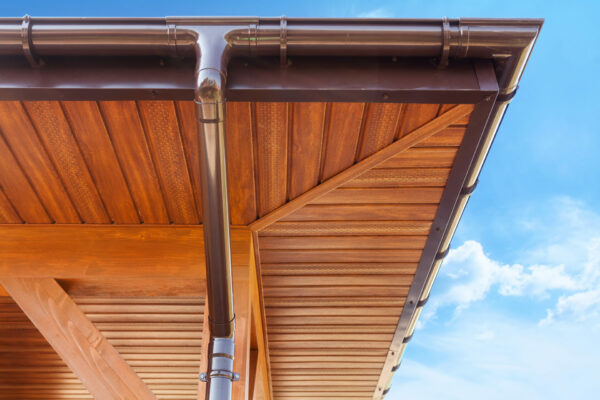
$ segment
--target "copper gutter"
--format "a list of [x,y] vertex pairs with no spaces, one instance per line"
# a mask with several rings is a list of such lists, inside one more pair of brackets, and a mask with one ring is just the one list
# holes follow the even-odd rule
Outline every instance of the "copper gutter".
[[[195,57],[197,61],[195,99],[201,147],[203,206],[211,339],[206,399],[230,399],[231,383],[235,378],[233,367],[234,324],[224,134],[224,120],[225,84],[229,59],[235,57],[279,56],[284,67],[289,56],[337,56],[376,57],[381,56],[438,58],[441,69],[455,58],[485,59],[493,61],[500,94],[494,104],[475,158],[470,165],[463,187],[466,194],[473,188],[508,103],[514,94],[543,22],[539,20],[467,19],[417,20],[239,18],[24,18],[0,18],[0,55],[24,55],[33,67],[40,67],[44,56],[134,56]],[[468,199],[467,194],[457,200],[445,225],[434,262],[421,262],[405,304],[374,398],[382,398],[386,391],[430,289]]]

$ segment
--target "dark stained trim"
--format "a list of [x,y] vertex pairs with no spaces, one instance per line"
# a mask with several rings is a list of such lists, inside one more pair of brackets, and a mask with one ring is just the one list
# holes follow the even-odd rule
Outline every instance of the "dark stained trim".
[[439,248],[447,235],[449,227],[457,208],[460,198],[463,194],[464,186],[474,161],[483,150],[481,146],[486,131],[486,126],[493,110],[498,92],[497,82],[490,62],[478,62],[475,67],[480,87],[486,91],[495,90],[495,94],[489,95],[476,104],[471,119],[450,174],[435,217],[433,222],[412,284],[404,306],[375,393],[373,398],[381,398],[387,388],[386,384],[391,378],[396,368],[397,356],[397,348],[413,335],[409,331],[411,322],[422,303],[421,298],[439,254],[447,249]]
[[[348,102],[476,103],[485,95],[479,85],[471,60],[453,61],[447,69],[440,69],[429,59],[353,58],[290,57],[290,66],[281,67],[278,58],[233,59],[230,63],[227,82],[227,100],[232,101],[303,101]],[[140,100],[145,99],[192,100],[194,93],[194,64],[190,60],[147,57],[113,58],[109,57],[68,57],[46,58],[42,68],[31,68],[23,58],[0,58],[0,100]]]

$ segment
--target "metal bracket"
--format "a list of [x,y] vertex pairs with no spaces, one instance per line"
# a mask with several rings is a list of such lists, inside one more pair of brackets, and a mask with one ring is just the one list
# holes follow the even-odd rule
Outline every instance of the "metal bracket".
[[400,362],[391,368],[392,373],[393,372],[395,372],[400,368],[401,364],[401,360]]
[[442,20],[442,41],[443,39],[442,47],[442,51],[438,65],[439,70],[447,67],[449,62],[450,44],[450,25],[448,17],[444,17]]
[[404,344],[408,343],[411,339],[412,339],[413,335],[412,333],[411,335],[404,338],[403,341]]
[[446,250],[440,252],[435,256],[435,260],[439,260],[443,259],[448,255],[450,248],[449,246]]
[[31,30],[31,17],[26,14],[23,18],[21,26],[21,35],[22,49],[25,56],[30,65],[34,68],[38,68],[42,66],[42,62],[35,56],[32,49]]
[[429,296],[424,299],[420,300],[417,304],[417,308],[422,307],[426,304],[429,299]]
[[478,184],[479,180],[476,180],[474,184],[468,187],[464,187],[461,191],[461,195],[465,196],[468,195],[472,194],[476,188]]
[[[240,377],[240,373],[232,373],[228,371],[222,370],[215,370],[211,371],[211,376],[213,373],[217,376],[225,377],[229,378],[232,382],[239,381]],[[199,374],[199,380],[203,382],[208,382],[208,374],[205,372]]]
[[382,396],[385,396],[389,391],[391,387],[391,386],[389,387],[382,392]]
[[280,65],[283,67],[287,66],[288,63],[287,58],[287,20],[285,16],[280,17]]
[[496,102],[510,102],[515,96],[517,92],[518,88],[518,85],[514,90],[509,93],[503,94],[498,94],[497,99],[496,97]]

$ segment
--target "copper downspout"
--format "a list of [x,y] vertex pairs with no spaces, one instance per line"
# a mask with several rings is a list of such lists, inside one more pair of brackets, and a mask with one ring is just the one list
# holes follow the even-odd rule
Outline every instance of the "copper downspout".
[[[508,103],[514,94],[542,24],[542,20],[469,19],[451,20],[408,20],[241,18],[26,18],[0,18],[0,55],[24,55],[36,68],[44,56],[156,55],[170,57],[197,57],[195,102],[201,148],[202,195],[211,341],[209,355],[209,370],[204,376],[208,383],[206,398],[212,400],[231,399],[231,383],[237,376],[232,370],[234,350],[234,323],[224,125],[225,83],[228,60],[237,56],[279,56],[284,66],[288,56],[381,56],[438,58],[442,68],[453,58],[472,58],[491,59],[494,63],[500,92],[485,130],[482,143],[465,182],[465,191],[469,192],[475,183]],[[385,393],[429,291],[443,257],[439,257],[423,276],[412,284],[408,300],[413,305],[404,307],[374,398],[379,400]],[[469,197],[463,195],[455,206],[438,253],[445,254]]]

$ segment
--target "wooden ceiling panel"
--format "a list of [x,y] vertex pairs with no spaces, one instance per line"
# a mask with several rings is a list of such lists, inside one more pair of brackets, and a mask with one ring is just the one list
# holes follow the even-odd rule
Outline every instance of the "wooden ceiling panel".
[[[226,118],[230,215],[232,225],[251,225],[256,230],[257,246],[274,399],[372,399],[400,315],[473,109],[471,105],[366,103],[239,103],[227,103]],[[202,223],[199,146],[193,102],[163,101],[106,101],[98,102],[0,102],[0,223],[67,223],[197,225]],[[85,276],[59,282],[78,295],[77,303],[155,392],[159,398],[196,398],[203,300],[199,298],[152,297],[167,289],[154,278],[143,284],[159,291],[138,288],[124,299],[122,286],[107,282],[91,282]],[[86,398],[80,382],[49,351],[29,365],[32,376],[43,384],[43,369],[49,366],[57,391],[53,395],[47,387],[38,398]],[[0,399],[11,386],[6,379],[0,381]],[[17,340],[39,344],[39,337],[25,335]],[[177,284],[191,294],[198,290],[182,281]],[[27,325],[27,320],[9,320],[14,328]],[[20,399],[38,390],[34,384]],[[173,226],[159,229],[182,230]]]

